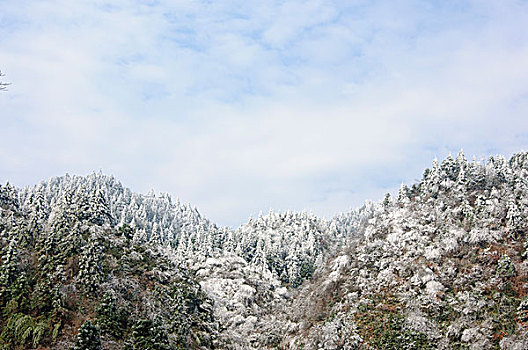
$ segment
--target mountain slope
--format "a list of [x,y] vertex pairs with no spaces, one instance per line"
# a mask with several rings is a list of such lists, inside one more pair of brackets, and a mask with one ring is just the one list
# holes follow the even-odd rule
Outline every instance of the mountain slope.
[[488,349],[495,348],[528,349],[528,298],[528,243],[527,239],[528,191],[528,158],[525,152],[512,157],[509,162],[500,157],[491,159],[485,164],[467,162],[462,153],[455,159],[449,157],[440,164],[435,161],[432,168],[425,171],[423,180],[410,188],[403,186],[397,199],[380,202],[377,210],[359,236],[332,261],[328,263],[326,269],[301,291],[291,310],[293,320],[301,325],[298,331],[283,340],[284,347],[311,349],[323,348],[328,349],[367,347],[386,349],[430,349],[470,348]]
[[164,194],[135,194],[111,177],[95,173],[85,177],[65,175],[19,190],[10,185],[0,186],[0,307],[0,346],[4,348],[151,349],[262,349],[266,348],[315,349],[411,349],[492,348],[528,349],[528,237],[528,154],[520,153],[508,160],[493,156],[487,163],[468,162],[462,153],[455,159],[450,157],[426,170],[421,181],[378,203],[367,202],[363,207],[325,221],[307,213],[271,213],[261,215],[236,229],[219,227],[202,216],[197,210]]
[[103,346],[107,349],[146,349],[211,348],[218,327],[212,317],[212,304],[189,273],[155,250],[132,241],[133,233],[128,227],[113,227],[110,212],[104,200],[98,193],[80,198],[87,208],[79,207],[80,201],[74,201],[68,191],[51,203],[49,213],[39,209],[45,208],[46,202],[36,198],[33,203],[41,203],[22,209],[13,186],[0,186],[0,247],[2,254],[0,269],[0,297],[1,319],[0,348],[7,349],[43,348],[64,349],[97,349]]

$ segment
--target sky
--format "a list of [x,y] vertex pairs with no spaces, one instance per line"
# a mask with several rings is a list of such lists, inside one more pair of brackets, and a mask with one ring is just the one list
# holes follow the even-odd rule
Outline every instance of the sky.
[[161,191],[197,206],[203,214],[218,224],[236,227],[261,211],[307,210],[327,218],[361,205],[365,200],[379,200],[388,192],[395,195],[402,182],[410,185],[419,179],[435,157],[442,159],[463,149],[468,158],[484,159],[499,154],[507,156],[528,149],[528,2],[520,0],[462,1],[372,1],[223,1],[105,0],[83,1],[56,0],[0,0],[0,69],[9,85],[8,91],[0,91],[0,179],[22,187],[64,173],[84,175],[101,170],[137,192]]

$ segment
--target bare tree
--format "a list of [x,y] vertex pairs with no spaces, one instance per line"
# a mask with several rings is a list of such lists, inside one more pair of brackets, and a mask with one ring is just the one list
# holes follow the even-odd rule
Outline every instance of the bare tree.
[[[7,90],[7,86],[11,84],[12,83],[5,82],[1,80],[0,81],[0,91],[2,91]],[[0,78],[5,76],[1,71],[0,69]]]

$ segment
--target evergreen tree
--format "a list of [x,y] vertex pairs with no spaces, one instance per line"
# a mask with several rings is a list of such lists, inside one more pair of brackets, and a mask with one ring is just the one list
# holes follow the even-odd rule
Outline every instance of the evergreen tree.
[[84,246],[80,255],[79,272],[77,277],[77,281],[88,293],[93,294],[97,291],[99,284],[104,280],[104,274],[102,268],[102,256],[103,248],[99,245],[97,241],[91,241]]
[[7,248],[5,253],[2,257],[2,263],[0,266],[0,302],[3,306],[11,297],[11,292],[13,285],[17,279],[19,270],[19,266],[18,265],[20,261],[17,246],[16,240],[11,240]]
[[127,316],[119,307],[113,291],[109,291],[105,293],[100,304],[96,309],[97,317],[97,324],[102,332],[109,334],[114,337],[120,339],[123,335],[123,333],[127,326]]
[[169,342],[166,332],[162,327],[159,322],[155,322],[149,319],[141,319],[136,321],[132,328],[132,344],[128,344],[131,350],[142,350],[146,349],[153,350],[166,350],[170,349]]
[[89,220],[93,223],[97,225],[102,225],[106,223],[111,224],[113,223],[112,217],[104,194],[101,190],[97,189],[90,195],[89,202],[89,207],[88,212]]
[[450,155],[442,162],[441,166],[441,170],[444,175],[444,180],[456,181],[456,180],[458,176],[459,168],[457,162],[453,159],[451,155]]
[[511,259],[508,255],[504,254],[499,260],[497,264],[497,275],[500,277],[504,278],[508,278],[513,276],[516,274],[516,270],[514,265]]
[[83,182],[75,191],[73,198],[73,204],[75,208],[75,212],[76,216],[80,221],[89,220],[90,216],[89,214],[90,208],[89,196],[87,187]]
[[17,196],[17,192],[14,186],[12,186],[8,181],[4,186],[0,185],[0,208],[6,209],[17,210],[19,207],[19,202]]
[[80,328],[74,345],[72,350],[101,350],[102,347],[99,330],[90,320],[86,320]]

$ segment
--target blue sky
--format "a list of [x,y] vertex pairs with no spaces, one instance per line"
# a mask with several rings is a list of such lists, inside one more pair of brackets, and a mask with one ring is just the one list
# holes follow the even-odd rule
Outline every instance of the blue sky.
[[261,210],[309,210],[326,217],[360,205],[364,200],[382,198],[385,192],[395,193],[402,182],[412,184],[435,157],[442,158],[463,148],[467,156],[479,159],[528,149],[528,1],[134,1],[0,0],[0,68],[12,85],[0,95],[0,180],[23,186],[63,173],[84,174],[101,169],[136,191],[161,190],[195,205],[207,216],[220,224],[236,226]]

